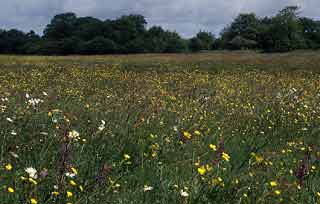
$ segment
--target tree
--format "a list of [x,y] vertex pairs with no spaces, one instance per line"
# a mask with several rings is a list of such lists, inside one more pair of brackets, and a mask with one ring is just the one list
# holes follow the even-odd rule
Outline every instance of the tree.
[[112,23],[112,26],[114,30],[114,37],[113,35],[115,42],[116,42],[120,44],[124,44],[139,37],[141,37],[145,35],[146,29],[145,27],[147,23],[144,17],[140,15],[129,15],[127,16],[123,16]]
[[299,20],[298,13],[298,7],[294,6],[290,6],[280,11],[272,20],[272,24],[267,34],[272,37],[272,51],[278,51],[282,52],[284,51],[288,51],[305,47],[305,42],[303,36],[303,28]]
[[211,50],[213,46],[214,40],[214,36],[212,33],[208,32],[200,31],[201,32],[197,33],[196,37],[190,39],[190,50],[196,52],[202,50]]
[[72,37],[73,36],[76,29],[77,18],[75,14],[73,13],[63,13],[65,14],[60,14],[56,15],[46,27],[44,31],[44,35],[43,37],[49,40],[60,40],[66,38]]
[[316,21],[312,19],[304,17],[299,19],[301,23],[303,30],[303,36],[306,42],[306,44],[307,48],[316,49],[320,48],[320,21]]
[[77,18],[77,19],[74,25],[75,27],[74,33],[73,36],[85,41],[87,41],[91,40],[97,36],[103,36],[104,34],[104,26],[105,26],[104,22],[98,19],[91,17],[80,17],[82,18]]
[[99,36],[89,41],[85,42],[81,44],[79,49],[81,54],[113,54],[117,52],[118,48],[116,43],[110,39],[107,39],[101,36]]
[[[253,41],[257,42],[258,38],[258,31],[259,21],[255,14],[254,13],[250,13],[248,14],[241,14],[234,20],[230,26],[225,28],[222,32],[221,34],[223,43],[225,46],[230,48],[230,45],[232,48],[232,44],[231,41],[239,39],[244,39],[242,40],[253,42]],[[247,48],[256,48],[254,47],[246,47]],[[250,45],[250,46],[253,44],[249,42]],[[257,45],[257,43],[252,43],[254,44]]]
[[187,41],[181,38],[178,33],[173,32],[169,32],[168,34],[167,32],[167,45],[165,50],[164,51],[164,52],[171,53],[179,53],[186,52],[188,50]]

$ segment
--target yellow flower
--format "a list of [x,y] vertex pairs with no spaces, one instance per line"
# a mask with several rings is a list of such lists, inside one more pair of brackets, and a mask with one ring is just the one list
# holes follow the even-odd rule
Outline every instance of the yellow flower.
[[75,181],[73,180],[71,180],[69,181],[70,185],[75,186],[77,185]]
[[257,155],[256,154],[255,159],[257,163],[262,163],[264,160],[265,159],[261,156]]
[[216,145],[212,144],[210,144],[209,147],[212,151],[217,151],[217,149]]
[[84,190],[83,186],[81,185],[80,184],[79,188],[82,193]]
[[8,187],[7,190],[9,193],[14,193],[15,192],[14,188],[10,187]]
[[202,176],[206,173],[206,168],[203,166],[202,166],[197,169],[198,173]]
[[48,117],[52,117],[52,115],[53,115],[51,111],[48,112]]
[[35,198],[31,198],[30,201],[31,204],[37,204],[38,203],[36,199]]
[[277,186],[277,182],[275,181],[271,181],[270,184],[271,187],[276,187]]
[[55,191],[51,193],[52,195],[57,196],[60,194],[59,192]]
[[73,196],[73,193],[69,191],[67,191],[67,196],[68,198]]
[[183,134],[185,138],[190,139],[191,139],[191,134],[189,132],[185,131]]
[[35,185],[39,184],[38,183],[37,181],[32,178],[29,178],[29,182]]
[[130,159],[131,158],[130,155],[126,154],[124,154],[124,160],[126,160],[126,161]]
[[230,157],[227,153],[223,152],[222,154],[222,158],[226,161],[230,161]]
[[276,190],[275,193],[277,195],[281,195],[281,191],[280,190]]
[[194,134],[198,136],[202,135],[201,134],[200,131],[196,130],[195,132],[194,130]]
[[316,193],[319,198],[320,196],[320,192],[318,192]]
[[72,166],[71,170],[73,174],[77,175],[78,173],[77,169],[73,167]]
[[13,166],[11,164],[7,164],[6,166],[5,164],[5,168],[7,171],[11,171],[13,168]]

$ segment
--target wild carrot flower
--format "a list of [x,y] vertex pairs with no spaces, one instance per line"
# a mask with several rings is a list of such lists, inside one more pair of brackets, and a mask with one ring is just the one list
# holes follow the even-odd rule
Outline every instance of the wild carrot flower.
[[36,179],[37,177],[37,170],[31,167],[29,167],[25,169],[25,172],[28,173],[30,178]]
[[180,191],[180,195],[183,197],[188,197],[189,196],[188,192],[187,192],[182,189]]
[[143,191],[145,192],[153,190],[153,187],[152,186],[144,185]]

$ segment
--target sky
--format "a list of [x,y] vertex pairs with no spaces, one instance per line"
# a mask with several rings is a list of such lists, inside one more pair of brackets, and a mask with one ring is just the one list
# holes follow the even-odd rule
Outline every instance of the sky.
[[41,35],[43,30],[53,16],[60,13],[69,12],[75,12],[79,17],[86,16],[92,16],[101,19],[114,19],[122,15],[135,14],[140,14],[145,16],[149,27],[155,25],[161,26],[172,31],[176,31],[184,37],[191,37],[201,30],[208,31],[217,34],[236,17],[239,13],[254,12],[259,16],[270,16],[274,15],[285,6],[294,5],[300,6],[301,15],[316,19],[320,19],[320,0],[0,0],[0,28],[5,29],[14,28],[25,31],[34,30]]

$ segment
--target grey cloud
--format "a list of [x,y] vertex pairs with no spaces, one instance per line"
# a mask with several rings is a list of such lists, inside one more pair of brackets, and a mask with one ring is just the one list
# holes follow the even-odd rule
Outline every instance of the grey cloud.
[[92,16],[103,19],[109,18],[113,19],[126,14],[133,13],[145,15],[150,27],[152,25],[159,25],[171,30],[175,30],[184,36],[189,37],[193,35],[201,29],[217,33],[234,18],[241,12],[254,12],[260,16],[273,15],[282,8],[288,5],[299,5],[303,15],[310,17],[319,19],[320,0],[226,0],[134,0],[71,0],[9,0],[0,0],[0,28],[17,28],[26,31],[33,29],[41,33],[45,26],[55,14],[70,11],[74,12],[79,16]]

